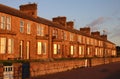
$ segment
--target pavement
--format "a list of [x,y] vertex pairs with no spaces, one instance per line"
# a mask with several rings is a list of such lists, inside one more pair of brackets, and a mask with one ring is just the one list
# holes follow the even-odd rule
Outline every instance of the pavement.
[[120,62],[116,62],[114,63],[113,63],[102,65],[92,67],[82,68],[75,69],[63,72],[53,74],[41,76],[33,79],[120,79]]

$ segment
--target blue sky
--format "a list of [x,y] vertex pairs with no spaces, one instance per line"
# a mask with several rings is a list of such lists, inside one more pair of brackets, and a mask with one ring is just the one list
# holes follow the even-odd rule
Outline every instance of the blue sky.
[[60,16],[66,16],[68,21],[72,20],[73,21],[75,22],[75,28],[78,29],[81,27],[84,27],[88,25],[92,28],[92,31],[97,31],[95,30],[101,31],[101,35],[103,30],[105,30],[108,35],[108,39],[116,44],[120,46],[120,13],[120,0],[0,0],[0,3],[15,8],[19,9],[19,5],[24,4],[26,4],[30,2],[32,3],[34,2],[38,4],[38,16],[51,20],[53,17]]

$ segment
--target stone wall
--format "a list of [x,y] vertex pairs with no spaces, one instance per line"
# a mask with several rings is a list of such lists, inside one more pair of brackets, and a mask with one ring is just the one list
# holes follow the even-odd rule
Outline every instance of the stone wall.
[[30,73],[31,77],[43,75],[55,73],[59,72],[66,71],[77,68],[83,67],[98,66],[96,65],[108,64],[113,62],[117,62],[120,61],[120,58],[96,58],[92,59],[88,59],[76,60],[69,60],[59,61],[45,62],[34,62],[30,63],[30,69],[31,75]]
[[31,74],[32,78],[34,76],[44,75],[53,73],[65,71],[70,70],[74,68],[83,67],[85,63],[84,60],[73,60],[67,61],[63,60],[65,61],[61,61],[47,62],[42,62],[44,63],[36,62],[30,63],[30,66],[31,70],[30,68]]
[[[84,59],[68,60],[62,60],[47,62],[31,62],[30,65],[30,77],[34,77],[42,75],[50,74],[60,72],[67,71],[72,69],[79,68],[94,66],[105,64],[108,64],[114,62],[119,62],[120,60],[120,58],[95,58],[91,59]],[[12,64],[14,68],[14,79],[21,79],[22,77],[22,63],[15,63],[13,64]],[[4,69],[3,68],[3,64],[0,64],[0,78],[4,77],[3,76]]]

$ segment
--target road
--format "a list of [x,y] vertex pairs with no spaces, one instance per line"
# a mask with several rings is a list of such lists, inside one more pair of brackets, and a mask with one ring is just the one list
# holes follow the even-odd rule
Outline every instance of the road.
[[95,67],[82,68],[74,69],[69,71],[57,73],[43,76],[37,77],[39,78],[33,78],[36,79],[120,79],[120,62],[115,62],[117,63],[112,63],[104,65],[95,66]]

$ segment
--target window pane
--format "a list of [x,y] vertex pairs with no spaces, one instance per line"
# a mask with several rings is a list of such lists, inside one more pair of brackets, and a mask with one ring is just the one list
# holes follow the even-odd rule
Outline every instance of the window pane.
[[83,54],[82,53],[82,49],[80,45],[79,47],[79,55]]
[[54,44],[54,54],[57,54],[57,44]]
[[1,18],[1,29],[5,29],[5,17],[3,15]]
[[11,30],[11,18],[9,17],[7,17],[7,30]]
[[31,28],[31,26],[29,22],[27,25],[27,34],[30,34]]
[[27,51],[27,59],[29,59],[30,47],[30,42],[28,40],[27,45],[26,51],[27,49],[26,53]]
[[41,53],[42,48],[41,50],[42,45],[41,47],[41,42],[38,42],[38,46],[37,44],[38,48],[37,46],[38,51],[37,49],[38,54],[42,54]]
[[6,51],[6,38],[1,38],[0,43],[0,51],[3,55]]
[[45,54],[46,54],[46,43],[42,43],[42,53]]
[[20,32],[22,32],[23,34],[24,30],[24,22],[22,21],[20,21]]
[[25,41],[20,41],[20,58],[24,57],[23,56],[23,42]]
[[58,43],[58,46],[57,53],[60,54],[60,45]]
[[37,25],[37,35],[40,36],[44,36],[44,27],[40,26],[41,25]]
[[12,53],[12,40],[10,39],[8,39],[8,53]]
[[90,48],[88,46],[87,50],[88,56],[90,53]]
[[71,55],[73,55],[73,52],[74,48],[75,47],[71,46]]

